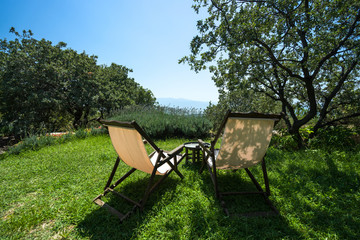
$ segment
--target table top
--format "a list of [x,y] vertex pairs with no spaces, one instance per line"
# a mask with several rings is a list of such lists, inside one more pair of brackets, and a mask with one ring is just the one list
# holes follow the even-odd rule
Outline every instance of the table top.
[[[188,143],[184,143],[184,147],[190,149],[196,149],[200,147],[200,146],[198,142],[186,142]],[[206,147],[210,147],[210,143],[205,143]]]

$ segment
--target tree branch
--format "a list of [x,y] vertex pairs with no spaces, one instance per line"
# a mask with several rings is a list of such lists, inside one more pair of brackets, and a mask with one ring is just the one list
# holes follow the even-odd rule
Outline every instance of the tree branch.
[[[314,127],[314,131],[315,131],[323,126],[322,122],[325,118],[328,112],[328,108],[332,100],[340,90],[343,85],[345,81],[353,70],[357,65],[359,61],[360,60],[357,60],[352,63],[352,64],[347,70],[345,73],[343,73],[340,79],[337,84],[329,95],[330,96],[325,97],[325,101],[323,106],[320,112],[320,116],[318,121],[317,122]],[[359,59],[359,56],[357,56],[356,59]]]
[[318,129],[326,126],[333,125],[333,124],[342,120],[347,119],[354,118],[360,116],[360,113],[355,113],[353,114],[339,118],[333,120],[322,124],[318,127]]
[[351,36],[354,32],[356,27],[357,22],[360,20],[360,9],[357,14],[353,23],[349,29],[349,30],[346,36],[341,40],[337,46],[332,49],[334,50],[331,51],[320,60],[318,64],[311,77],[313,80],[319,72],[321,68],[327,60],[338,53],[338,51],[345,43]]

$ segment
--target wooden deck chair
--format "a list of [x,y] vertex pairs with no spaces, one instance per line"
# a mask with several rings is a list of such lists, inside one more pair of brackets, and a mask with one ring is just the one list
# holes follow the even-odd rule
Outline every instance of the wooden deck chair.
[[[198,140],[204,155],[202,166],[200,172],[200,174],[207,165],[214,187],[216,196],[220,202],[227,216],[231,215],[225,205],[224,196],[228,195],[247,194],[261,194],[264,198],[265,202],[270,206],[271,211],[265,212],[252,212],[239,214],[245,216],[262,216],[278,214],[278,210],[273,205],[268,198],[270,191],[269,182],[264,158],[272,136],[273,127],[280,119],[282,115],[272,114],[248,113],[234,113],[228,111],[212,143],[209,149],[201,139]],[[239,169],[244,169],[249,176],[256,187],[258,191],[250,192],[240,192],[236,191],[230,192],[221,192],[218,185],[217,172],[220,169],[231,170],[235,171]],[[248,168],[261,163],[265,186],[265,192]],[[221,133],[223,133],[220,149],[215,149],[215,145],[220,137]]]
[[[132,212],[138,207],[142,211],[149,196],[158,185],[174,170],[182,180],[183,176],[178,170],[177,167],[185,155],[179,155],[183,149],[183,145],[179,146],[170,152],[165,152],[157,147],[153,141],[149,137],[140,127],[135,121],[131,122],[124,122],[99,120],[99,122],[108,128],[109,134],[113,145],[118,155],[115,164],[104,189],[103,193],[96,197],[93,201],[100,206],[107,208],[110,212],[118,217],[122,222]],[[131,199],[125,195],[114,190],[119,184],[137,170],[150,174],[150,177],[143,198],[138,201]],[[123,214],[100,199],[110,192],[124,199],[133,205],[133,209],[125,214]],[[132,168],[132,169],[119,179],[115,183],[111,184],[119,165],[120,159]],[[155,151],[149,155],[147,153],[144,144],[149,143]],[[155,175],[163,175],[159,180],[154,182]]]

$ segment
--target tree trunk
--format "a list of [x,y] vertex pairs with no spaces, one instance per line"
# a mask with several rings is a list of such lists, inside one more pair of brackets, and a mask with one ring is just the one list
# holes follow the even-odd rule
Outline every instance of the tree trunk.
[[81,127],[86,127],[89,121],[88,122],[88,117],[90,112],[90,108],[88,107],[86,107],[84,112],[83,114],[83,118],[81,122]]
[[81,119],[82,117],[82,110],[78,109],[76,109],[73,114],[74,119],[73,122],[73,126],[77,131],[82,125]]
[[305,147],[304,140],[302,138],[299,129],[300,131],[300,127],[297,127],[294,123],[289,130],[289,132],[292,136],[295,141],[296,141],[298,148],[299,149],[303,149]]

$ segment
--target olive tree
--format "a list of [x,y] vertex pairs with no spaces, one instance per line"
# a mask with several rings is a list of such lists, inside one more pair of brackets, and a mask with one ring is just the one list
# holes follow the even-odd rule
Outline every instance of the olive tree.
[[113,63],[109,66],[100,66],[96,75],[99,91],[97,102],[97,107],[103,117],[105,113],[109,114],[113,111],[115,111],[129,105],[154,105],[155,101],[156,100],[151,91],[144,88],[133,79],[128,76],[132,70],[124,66]]
[[64,127],[70,123],[74,128],[85,127],[89,121],[89,117],[105,111],[109,113],[113,110],[129,105],[154,105],[155,99],[150,90],[145,89],[128,76],[130,69],[113,63],[110,67],[97,65],[97,56],[90,56],[84,52],[80,53],[67,47],[65,43],[61,42],[54,46],[51,41],[43,39],[39,40],[32,37],[32,31],[24,31],[20,35],[13,27],[10,31],[17,37],[13,40],[0,39],[0,110],[1,130],[19,137],[44,131],[52,131]]
[[61,85],[60,91],[61,105],[66,112],[72,116],[72,125],[76,128],[85,127],[89,120],[89,115],[94,113],[94,108],[97,103],[99,93],[96,79],[94,75],[98,68],[96,62],[97,56],[89,56],[84,52],[80,54],[71,49],[67,49],[62,52],[63,56],[62,61],[63,70],[61,74],[61,78],[59,82]]
[[360,34],[360,1],[346,0],[341,1],[307,0],[210,0],[195,0],[194,8],[197,13],[205,7],[209,15],[204,19],[197,22],[199,34],[191,42],[191,54],[181,59],[180,62],[187,62],[197,72],[209,66],[216,85],[226,93],[230,93],[244,82],[248,82],[250,90],[266,95],[269,99],[280,103],[288,131],[296,138],[300,147],[304,144],[299,132],[300,128],[312,121],[314,134],[322,127],[360,115],[359,86]]
[[1,75],[0,96],[1,101],[0,110],[2,117],[2,124],[8,131],[12,132],[16,135],[24,135],[29,132],[33,132],[43,128],[54,128],[57,122],[50,121],[55,112],[61,111],[61,100],[58,96],[61,91],[59,84],[59,72],[62,72],[61,62],[62,54],[62,48],[66,45],[63,43],[53,46],[50,41],[42,40],[36,40],[31,37],[32,33],[24,31],[21,35],[12,30],[19,37],[12,41],[0,40]]

